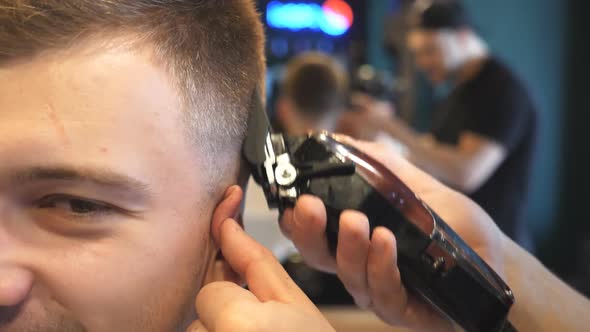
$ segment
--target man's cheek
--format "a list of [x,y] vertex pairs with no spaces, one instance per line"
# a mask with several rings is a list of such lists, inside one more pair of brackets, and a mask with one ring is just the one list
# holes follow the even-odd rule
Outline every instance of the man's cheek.
[[45,243],[44,249],[31,256],[30,264],[35,270],[35,288],[39,290],[38,296],[34,294],[37,300],[42,302],[45,307],[51,306],[54,302],[58,304],[75,319],[80,321],[91,331],[106,331],[112,319],[121,316],[129,315],[134,307],[126,307],[126,303],[129,299],[127,295],[134,291],[133,275],[140,275],[140,266],[133,263],[139,259],[131,259],[138,251],[128,245],[122,245],[122,239],[109,239],[96,240],[86,239],[52,239],[51,244]]
[[46,270],[40,272],[41,280],[51,291],[52,295],[75,319],[79,320],[91,331],[106,331],[113,326],[113,321],[126,322],[121,317],[129,316],[134,309],[126,304],[131,301],[128,295],[134,291],[133,276],[130,272],[137,271],[128,248],[120,245],[114,240],[103,240],[98,243],[89,242],[82,244],[48,252]]
[[159,214],[147,216],[141,220],[127,220],[111,226],[108,236],[80,238],[37,232],[28,232],[26,260],[35,270],[37,287],[49,294],[39,299],[46,306],[56,302],[74,320],[78,320],[92,332],[123,330],[164,330],[181,319],[180,314],[186,312],[186,305],[192,311],[192,305],[206,272],[207,264],[214,255],[209,234],[210,216],[196,213],[190,207],[170,215]]
[[[200,241],[191,236],[193,232],[190,228],[182,232],[172,232],[172,227],[167,230],[153,230],[147,229],[99,243],[85,245],[79,252],[72,265],[70,275],[62,279],[61,287],[78,290],[70,294],[73,309],[90,326],[96,327],[98,331],[126,327],[130,329],[145,328],[163,328],[181,318],[179,315],[188,303],[191,307],[205,272],[208,253],[208,241]],[[202,232],[194,232],[197,237]]]

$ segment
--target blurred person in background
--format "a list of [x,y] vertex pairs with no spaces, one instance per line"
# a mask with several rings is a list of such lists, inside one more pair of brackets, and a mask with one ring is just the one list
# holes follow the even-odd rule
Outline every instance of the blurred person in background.
[[[341,115],[346,109],[346,103],[348,96],[348,74],[344,66],[331,56],[318,52],[307,52],[295,57],[287,64],[282,82],[279,86],[279,94],[275,106],[279,129],[290,135],[303,135],[311,130],[323,130],[334,131]],[[282,235],[276,222],[278,218],[278,212],[269,210],[264,194],[258,186],[250,180],[246,201],[245,217],[247,231],[263,244],[273,251],[279,260],[284,261],[295,252],[293,245]]]
[[348,112],[343,113],[340,117],[335,132],[343,134],[368,141],[380,143],[386,146],[395,153],[399,153],[406,156],[407,152],[405,146],[389,134],[386,130],[366,123],[364,116],[367,103],[371,104],[371,120],[376,123],[387,122],[396,114],[396,110],[391,106],[397,99],[394,90],[393,78],[384,71],[380,71],[368,64],[364,64],[352,73],[351,78],[349,102],[349,107]]
[[333,132],[342,114],[346,110],[349,84],[347,71],[334,57],[318,52],[308,52],[293,58],[287,65],[279,97],[276,104],[277,118],[282,129],[289,135],[302,135],[311,130],[325,130]]
[[463,6],[458,1],[436,1],[420,8],[421,2],[416,3],[417,14],[408,35],[407,46],[414,56],[416,65],[434,85],[451,83],[452,91],[434,112],[431,130],[428,135],[421,135],[399,119],[383,120],[383,107],[392,107],[366,97],[360,101],[364,111],[356,116],[363,118],[352,122],[376,130],[386,131],[406,146],[409,158],[413,163],[452,187],[467,194],[487,211],[506,234],[531,249],[530,235],[521,222],[521,213],[525,204],[537,128],[537,112],[526,88],[519,79],[502,61],[490,54],[484,41],[473,30]]
[[[278,87],[278,94],[275,104],[277,127],[288,135],[305,135],[308,131],[319,130],[335,131],[341,117],[348,110],[349,88],[349,75],[345,68],[335,57],[319,52],[306,52],[292,58],[286,66],[283,77]],[[354,301],[336,276],[318,271],[307,266],[301,259],[291,241],[282,234],[277,222],[279,218],[277,210],[269,210],[264,194],[260,187],[251,180],[248,186],[244,216],[245,226],[248,233],[271,250],[297,284],[316,304],[320,305],[324,314],[338,331],[395,331],[369,312],[360,311],[353,307]],[[335,305],[339,307],[325,307]]]

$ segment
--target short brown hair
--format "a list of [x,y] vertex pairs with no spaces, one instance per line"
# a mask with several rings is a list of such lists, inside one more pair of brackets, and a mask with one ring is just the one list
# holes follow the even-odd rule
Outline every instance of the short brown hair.
[[338,63],[336,59],[328,55],[317,52],[309,52],[297,56],[288,63],[284,79],[282,83],[282,94],[292,100],[298,111],[305,115],[313,117],[317,117],[336,110],[340,108],[345,104],[348,92],[348,79],[347,74],[343,66]]
[[194,111],[186,112],[192,138],[207,150],[238,152],[246,131],[247,116],[252,93],[258,88],[263,91],[265,66],[263,29],[252,0],[0,0],[0,65],[10,61],[34,56],[43,51],[66,48],[88,37],[103,34],[130,37],[129,43],[137,47],[150,46],[156,60],[163,64],[174,79],[187,108]]

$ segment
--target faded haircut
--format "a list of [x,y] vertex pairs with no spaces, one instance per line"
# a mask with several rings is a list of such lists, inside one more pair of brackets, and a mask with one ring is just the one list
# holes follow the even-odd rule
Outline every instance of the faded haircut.
[[252,93],[257,90],[263,93],[265,69],[263,29],[252,0],[0,0],[0,66],[10,62],[33,57],[42,52],[68,48],[91,37],[112,36],[114,41],[122,38],[133,47],[144,48],[151,51],[156,61],[163,66],[173,79],[186,108],[187,132],[209,159],[213,167],[222,167],[230,154],[235,161],[246,132],[247,120]]

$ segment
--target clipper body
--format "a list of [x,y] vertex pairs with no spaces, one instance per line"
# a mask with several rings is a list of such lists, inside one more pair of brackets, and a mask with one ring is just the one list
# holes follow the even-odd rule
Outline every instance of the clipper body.
[[327,215],[326,235],[333,254],[337,246],[339,218],[342,211],[350,208],[367,214],[372,232],[376,226],[384,226],[396,234],[398,263],[402,280],[407,289],[423,298],[441,312],[469,332],[492,332],[513,330],[507,319],[508,312],[514,300],[511,290],[497,274],[433,211],[416,196],[399,178],[378,162],[327,133],[314,133],[307,136],[288,138],[278,134],[272,134],[265,116],[264,112],[251,117],[249,135],[244,145],[244,157],[249,162],[255,179],[263,188],[270,207],[281,211],[293,207],[300,195],[309,194],[319,197],[325,204]]

